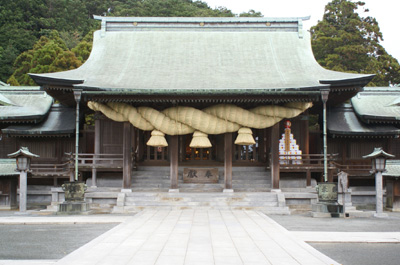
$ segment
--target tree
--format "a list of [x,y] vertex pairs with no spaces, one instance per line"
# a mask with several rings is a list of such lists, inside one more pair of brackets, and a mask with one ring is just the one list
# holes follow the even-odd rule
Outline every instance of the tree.
[[238,16],[243,17],[263,17],[262,13],[260,12],[255,11],[255,10],[252,9],[247,12],[240,13],[240,15]]
[[[205,2],[189,0],[16,0],[10,1],[0,0],[0,80],[8,80],[14,84],[29,85],[34,84],[27,74],[29,72],[42,73],[48,71],[62,71],[77,67],[89,57],[92,46],[92,38],[93,30],[98,29],[100,25],[99,21],[92,19],[93,15],[122,16],[139,16],[212,17],[234,17],[235,15],[232,11],[224,7],[210,8]],[[263,16],[260,12],[250,11],[239,15],[243,16]],[[55,37],[53,29],[59,32]]]
[[80,66],[83,63],[76,57],[74,53],[68,50],[65,43],[60,37],[57,31],[52,31],[49,37],[43,36],[36,42],[32,50],[24,52],[18,56],[14,64],[16,69],[8,81],[11,85],[35,85],[34,81],[28,76],[28,73],[41,73],[54,72],[74,69]]
[[[312,38],[312,45],[315,57],[319,64],[325,68],[338,71],[368,74],[376,74],[376,76],[369,85],[374,86],[386,86],[400,83],[400,67],[398,61],[386,52],[380,44],[383,37],[376,19],[368,16],[364,17],[360,16],[358,11],[360,7],[364,7],[365,3],[360,1],[354,2],[347,0],[334,0],[326,5],[323,19],[315,26],[311,28]],[[364,9],[364,13],[368,12],[368,9]]]

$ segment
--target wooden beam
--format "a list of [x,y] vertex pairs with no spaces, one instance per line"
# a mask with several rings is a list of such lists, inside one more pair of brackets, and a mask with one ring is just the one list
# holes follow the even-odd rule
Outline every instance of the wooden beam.
[[123,131],[123,189],[131,189],[131,174],[132,168],[131,159],[132,153],[131,144],[131,124],[128,122],[124,122]]
[[279,122],[272,126],[271,135],[271,167],[270,165],[271,171],[271,179],[272,189],[279,189],[280,174],[279,155],[279,132],[280,128],[279,123]]
[[178,189],[178,148],[179,140],[177,135],[170,137],[169,145],[170,155],[170,180],[171,184],[170,188],[173,189]]
[[225,187],[223,187],[227,190],[231,190],[232,188],[232,155],[233,157],[232,150],[233,150],[232,145],[232,133],[226,133],[224,139],[224,149],[225,153],[224,168],[224,177]]

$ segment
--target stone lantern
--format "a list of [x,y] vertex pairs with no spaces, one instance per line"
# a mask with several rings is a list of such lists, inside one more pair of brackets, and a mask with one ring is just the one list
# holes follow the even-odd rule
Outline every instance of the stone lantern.
[[27,147],[21,147],[17,152],[10,154],[8,154],[8,157],[12,158],[16,158],[17,171],[21,172],[20,173],[19,182],[19,189],[20,189],[19,193],[20,197],[19,204],[19,211],[22,212],[26,212],[27,208],[27,173],[30,169],[31,158],[38,157],[40,157],[38,155],[31,153]]
[[366,159],[370,158],[372,161],[372,172],[370,173],[375,173],[375,179],[376,201],[376,212],[375,216],[378,217],[386,217],[387,215],[383,213],[383,187],[382,172],[384,172],[386,168],[386,159],[390,158],[394,158],[395,156],[387,153],[383,151],[381,147],[377,148],[375,148],[373,152],[368,155],[362,157]]

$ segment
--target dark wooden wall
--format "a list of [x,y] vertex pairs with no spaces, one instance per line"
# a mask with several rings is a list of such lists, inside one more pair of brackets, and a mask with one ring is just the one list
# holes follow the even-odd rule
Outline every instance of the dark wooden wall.
[[108,154],[122,154],[123,142],[123,123],[121,122],[117,122],[107,119],[102,119],[101,122],[101,132],[100,136],[101,148],[101,152],[99,153]]

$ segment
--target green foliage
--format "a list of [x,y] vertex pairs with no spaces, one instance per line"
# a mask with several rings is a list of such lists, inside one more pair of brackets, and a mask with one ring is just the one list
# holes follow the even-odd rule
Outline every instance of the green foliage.
[[[369,85],[374,86],[386,86],[400,83],[400,66],[396,59],[389,55],[380,44],[383,37],[376,19],[371,17],[364,17],[360,16],[358,10],[366,4],[362,2],[352,2],[348,0],[334,0],[326,5],[323,19],[315,26],[311,28],[312,36],[312,44],[315,57],[319,64],[328,69],[338,71],[369,74],[376,74],[376,76]],[[369,12],[365,8],[363,12]]]
[[260,12],[255,11],[255,10],[252,9],[247,12],[244,12],[239,15],[241,17],[263,17],[262,13]]
[[[32,82],[26,75],[26,69],[30,64],[28,56],[34,56],[28,51],[32,49],[38,52],[37,47],[33,48],[35,43],[41,45],[45,39],[40,40],[42,36],[57,42],[53,46],[47,45],[47,49],[53,50],[53,54],[41,52],[46,55],[46,60],[55,59],[54,54],[59,55],[53,48],[57,44],[63,51],[71,50],[75,56],[82,62],[86,60],[90,54],[93,30],[100,28],[100,22],[92,19],[93,15],[122,16],[197,16],[201,17],[210,16],[236,16],[231,11],[224,7],[219,7],[215,9],[210,8],[205,2],[188,0],[0,0],[0,80],[10,80],[27,84]],[[51,69],[65,70],[60,66],[71,67],[76,63],[66,64],[59,61]],[[51,68],[47,61],[47,66],[43,65],[34,67],[35,71],[43,71]],[[60,32],[57,40],[51,37],[53,30]],[[63,59],[68,60],[75,60],[65,52]],[[249,11],[248,16],[257,16],[261,13]],[[14,73],[13,78],[9,77]]]
[[219,16],[217,17],[226,16],[231,17],[235,15],[229,10],[224,7],[219,7],[215,9],[210,8],[206,3],[200,1],[182,0],[147,0],[143,1],[139,0],[128,0],[124,1],[114,1],[109,5],[110,9],[110,16],[127,16],[150,17],[154,17],[158,16],[163,17],[204,17],[211,16],[209,17]]
[[19,55],[15,61],[14,66],[16,69],[7,82],[10,83],[22,85],[35,85],[34,81],[28,76],[28,73],[43,73],[60,71],[74,69],[80,66],[83,63],[78,59],[77,59],[74,53],[68,50],[64,42],[60,37],[57,31],[52,31],[49,37],[43,36],[35,43],[33,49],[26,51]]
[[78,59],[79,60],[83,63],[84,62],[87,60],[90,54],[92,47],[92,42],[82,41],[76,47],[71,50]]

